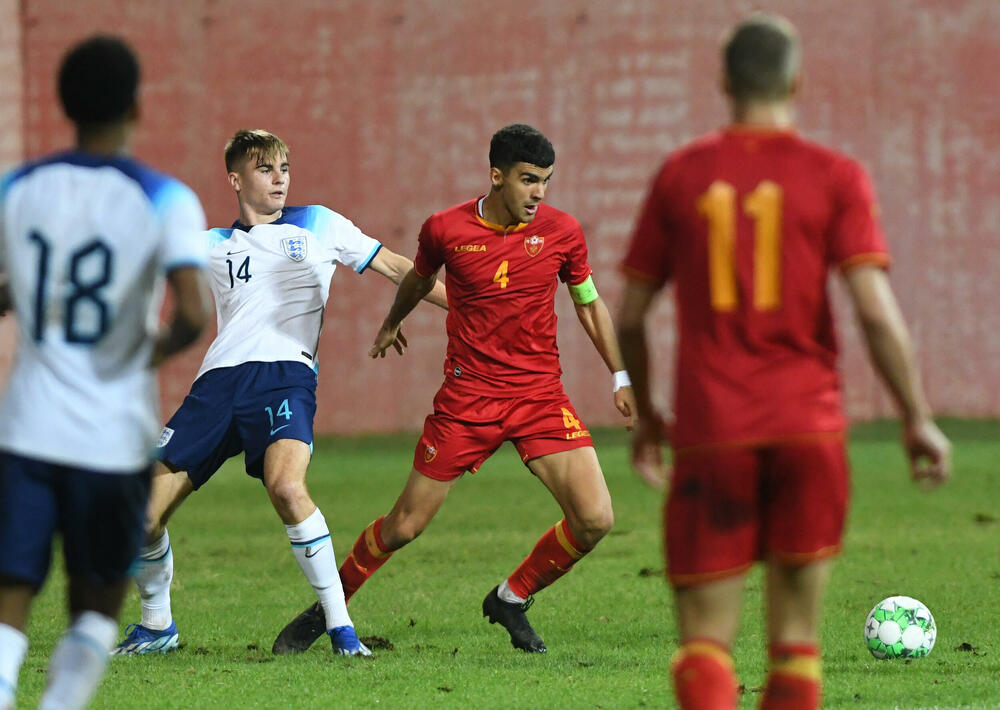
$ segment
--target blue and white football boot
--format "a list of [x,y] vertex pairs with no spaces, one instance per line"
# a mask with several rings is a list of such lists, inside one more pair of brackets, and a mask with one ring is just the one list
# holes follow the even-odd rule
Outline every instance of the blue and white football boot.
[[166,653],[177,648],[179,639],[178,630],[175,624],[172,620],[170,626],[162,630],[152,630],[139,624],[129,624],[126,628],[126,638],[111,651],[111,655],[124,655],[129,656],[156,653]]
[[353,626],[347,625],[333,628],[327,632],[331,639],[334,654],[371,657],[373,653],[360,641]]

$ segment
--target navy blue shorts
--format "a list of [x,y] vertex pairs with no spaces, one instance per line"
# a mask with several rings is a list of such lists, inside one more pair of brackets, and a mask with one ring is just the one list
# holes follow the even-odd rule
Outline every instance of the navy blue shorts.
[[115,474],[49,463],[7,452],[0,452],[0,575],[30,584],[37,590],[41,588],[49,571],[53,538],[57,532],[62,536],[67,573],[97,587],[125,580],[144,540],[146,508],[149,494],[151,468],[124,474]]
[[271,443],[280,439],[297,439],[311,445],[313,440],[313,423],[316,407],[316,373],[304,363],[284,362],[250,362],[231,367],[210,370],[197,379],[180,407],[162,430],[156,457],[173,469],[186,471],[195,489],[200,488],[228,458],[245,451],[245,471],[251,476],[262,479],[264,452]]

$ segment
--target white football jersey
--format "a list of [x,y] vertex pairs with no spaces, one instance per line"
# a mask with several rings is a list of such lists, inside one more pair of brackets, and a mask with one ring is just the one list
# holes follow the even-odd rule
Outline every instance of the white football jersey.
[[131,472],[150,464],[159,427],[158,385],[150,362],[157,329],[166,273],[179,266],[206,265],[205,216],[196,195],[179,181],[126,158],[106,158],[72,151],[27,164],[6,175],[0,183],[0,271],[6,273],[19,326],[19,345],[7,388],[0,403],[0,449],[39,460],[108,472]]
[[248,227],[237,222],[229,229],[208,230],[210,241],[211,285],[217,309],[218,334],[206,354],[198,376],[212,369],[250,362],[297,361],[317,369],[316,353],[332,276],[339,262],[361,274],[382,247],[380,242],[365,235],[347,218],[322,206],[285,207],[280,218],[274,222]]

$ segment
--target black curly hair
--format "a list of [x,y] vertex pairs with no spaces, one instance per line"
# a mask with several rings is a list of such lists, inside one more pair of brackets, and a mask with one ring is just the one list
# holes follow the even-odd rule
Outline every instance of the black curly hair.
[[117,121],[125,117],[135,105],[140,73],[138,61],[133,51],[123,40],[112,36],[98,35],[83,41],[70,49],[63,59],[58,76],[58,86],[60,99],[67,117],[80,127],[90,128]]

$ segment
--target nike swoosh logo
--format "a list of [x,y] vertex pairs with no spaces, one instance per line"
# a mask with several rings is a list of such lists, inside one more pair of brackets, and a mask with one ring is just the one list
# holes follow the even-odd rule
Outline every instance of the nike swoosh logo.
[[270,431],[270,435],[274,436],[274,434],[290,425],[286,424]]
[[305,556],[307,558],[312,558],[322,550],[325,548],[325,545],[322,545],[318,547],[311,547],[306,549]]
[[243,249],[245,250],[233,251],[227,251],[227,255],[233,255],[241,253],[243,253],[249,250],[250,249]]

